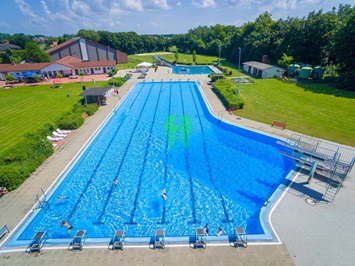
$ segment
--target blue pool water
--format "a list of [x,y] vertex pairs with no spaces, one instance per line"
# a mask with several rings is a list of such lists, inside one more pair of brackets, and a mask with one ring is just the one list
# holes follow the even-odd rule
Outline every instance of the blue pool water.
[[[26,221],[14,236],[11,245],[15,245],[17,241],[29,240],[38,231],[45,230],[50,239],[71,239],[73,235],[68,235],[66,229],[57,225],[62,219],[74,226],[72,234],[78,229],[85,230],[90,238],[110,238],[115,230],[123,229],[129,237],[153,236],[157,228],[165,228],[167,236],[188,236],[194,234],[195,229],[209,223],[211,232],[222,226],[225,234],[232,234],[235,227],[245,227],[248,234],[263,234],[264,232],[259,220],[260,210],[294,165],[292,161],[280,155],[280,148],[276,143],[276,139],[222,122],[211,115],[195,82],[143,82],[136,85],[90,142],[88,146],[61,177],[48,194],[46,206],[34,212]],[[160,193],[166,187],[167,201],[163,200]],[[118,179],[118,185],[113,184],[114,179]],[[61,194],[67,198],[58,199]]]
[[186,74],[190,75],[203,74],[207,74],[213,73],[212,69],[208,66],[173,66],[172,69],[172,73],[175,74]]

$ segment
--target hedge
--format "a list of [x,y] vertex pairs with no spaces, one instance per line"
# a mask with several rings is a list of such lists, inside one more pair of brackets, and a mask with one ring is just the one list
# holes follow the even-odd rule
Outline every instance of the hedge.
[[[220,79],[213,83],[213,90],[217,95],[220,99],[227,110],[228,109],[232,108],[235,110],[237,109],[236,102],[236,94],[235,96],[236,90],[235,85],[231,80],[225,79]],[[243,99],[240,98],[242,97],[238,97],[238,109],[243,109],[244,107],[244,103]]]
[[53,154],[54,150],[52,143],[45,137],[49,135],[58,128],[71,129],[75,129],[81,126],[84,121],[82,114],[85,113],[92,115],[98,110],[98,106],[95,104],[91,104],[85,107],[82,101],[80,101],[73,106],[73,111],[65,113],[56,121],[48,121],[40,128],[34,132],[25,135],[21,141],[11,148],[3,152],[0,156],[0,186],[4,186],[10,191],[17,188],[30,176],[32,172],[36,170],[44,161],[46,159]]

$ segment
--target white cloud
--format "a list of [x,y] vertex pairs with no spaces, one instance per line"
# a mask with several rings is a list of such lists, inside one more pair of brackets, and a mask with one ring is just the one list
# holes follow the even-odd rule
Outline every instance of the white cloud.
[[150,4],[150,6],[164,10],[168,10],[172,8],[168,5],[167,0],[150,0],[152,1],[148,1],[146,2]]
[[90,11],[90,7],[87,4],[82,1],[80,1],[74,0],[72,3],[72,10],[73,10],[81,14],[85,14],[85,15],[89,14],[91,10]]
[[48,7],[45,1],[41,1],[42,8],[44,12],[47,16],[51,16],[52,13],[51,12],[48,8]]
[[6,27],[7,28],[11,26],[7,23],[3,21],[0,21],[0,27],[4,27],[5,28]]
[[23,0],[15,0],[16,3],[22,14],[27,15],[33,18],[37,18],[37,16],[32,10],[31,6]]
[[144,10],[142,4],[141,0],[123,0],[122,3],[122,5],[126,8],[130,10],[136,11],[140,11],[140,12]]
[[216,2],[213,0],[201,0],[197,1],[192,1],[192,4],[197,7],[202,8],[207,8],[214,7],[216,6]]
[[182,5],[181,1],[179,1],[175,4],[180,7],[182,6]]

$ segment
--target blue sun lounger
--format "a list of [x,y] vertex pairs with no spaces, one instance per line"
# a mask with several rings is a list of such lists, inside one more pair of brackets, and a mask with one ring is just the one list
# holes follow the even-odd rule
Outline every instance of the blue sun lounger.
[[85,239],[86,230],[78,230],[75,235],[73,239],[69,245],[68,250],[73,251],[77,249],[82,250],[83,246],[83,243]]
[[246,248],[247,246],[247,235],[244,229],[240,227],[235,229],[235,239],[236,237],[235,247],[239,247],[239,245],[240,245]]
[[109,250],[110,249],[114,250],[119,249],[123,250],[124,248],[125,235],[125,231],[123,230],[117,230],[114,235],[110,242],[109,246]]
[[206,239],[205,228],[197,228],[195,231],[195,240],[194,247],[196,248],[203,247],[205,250],[206,246]]
[[165,249],[165,230],[163,229],[157,229],[156,231],[155,238],[154,249],[159,248],[163,249],[164,251]]
[[36,233],[32,239],[29,245],[26,249],[25,252],[28,253],[36,252],[40,252],[45,242],[46,238],[45,239],[46,231],[40,231]]

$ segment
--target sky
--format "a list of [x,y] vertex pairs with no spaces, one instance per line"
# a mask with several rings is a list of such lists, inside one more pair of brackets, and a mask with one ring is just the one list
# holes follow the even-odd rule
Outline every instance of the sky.
[[65,34],[75,34],[81,29],[103,30],[113,32],[124,32],[133,31],[139,34],[170,34],[187,33],[191,29],[201,26],[213,26],[217,24],[240,26],[249,21],[254,21],[258,16],[266,11],[271,12],[273,20],[284,19],[291,17],[306,17],[312,11],[317,11],[321,9],[325,12],[330,11],[341,4],[349,4],[354,5],[354,0],[223,0],[0,0],[0,33],[7,33],[11,34],[20,33],[32,35],[61,36]]

